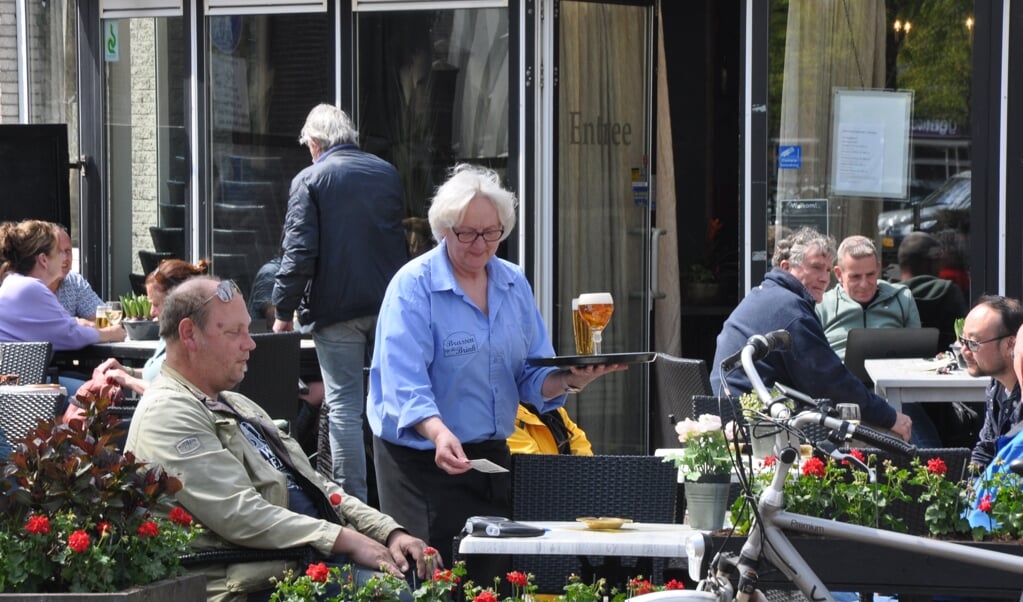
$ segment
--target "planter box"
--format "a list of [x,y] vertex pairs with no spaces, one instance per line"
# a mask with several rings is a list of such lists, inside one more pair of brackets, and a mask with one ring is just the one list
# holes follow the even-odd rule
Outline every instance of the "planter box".
[[119,592],[101,593],[40,593],[0,594],[0,602],[42,602],[79,600],[103,602],[185,602],[205,599],[205,576],[200,574],[188,574],[160,581]]
[[[789,535],[790,540],[813,570],[832,591],[849,591],[891,593],[900,593],[900,601],[910,599],[903,594],[943,594],[1019,600],[1023,579],[1019,574],[942,558],[840,539]],[[766,562],[760,572],[760,589],[793,589],[793,585],[778,571],[773,570]],[[1023,556],[1023,545],[1015,543],[984,543],[962,541],[965,547],[989,550]],[[737,553],[745,541],[745,537],[722,538],[714,537],[714,551],[723,543],[725,550]]]

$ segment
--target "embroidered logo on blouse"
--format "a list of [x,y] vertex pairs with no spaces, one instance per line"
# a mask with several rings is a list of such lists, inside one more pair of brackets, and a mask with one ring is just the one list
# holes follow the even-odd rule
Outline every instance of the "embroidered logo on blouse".
[[175,448],[180,455],[187,455],[198,451],[201,447],[201,441],[196,437],[192,436],[183,439],[176,443]]
[[478,351],[478,347],[475,335],[467,332],[457,332],[448,336],[443,342],[443,353],[444,357],[451,357],[475,353]]

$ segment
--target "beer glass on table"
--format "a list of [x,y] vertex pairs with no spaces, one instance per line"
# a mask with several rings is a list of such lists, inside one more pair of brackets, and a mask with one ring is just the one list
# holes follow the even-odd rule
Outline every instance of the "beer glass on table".
[[110,324],[107,315],[107,308],[106,304],[102,304],[97,306],[96,310],[95,319],[95,324],[96,328],[100,329],[108,327]]
[[122,321],[123,313],[121,303],[117,301],[111,301],[106,304],[106,316],[110,325],[117,325]]
[[592,335],[589,327],[583,319],[580,313],[579,308],[578,298],[572,299],[572,313],[573,331],[575,342],[576,355],[593,355]]
[[599,293],[586,293],[579,296],[579,313],[583,320],[589,327],[592,334],[593,354],[598,355],[602,354],[602,332],[608,323],[612,315],[614,307],[611,294],[607,292]]

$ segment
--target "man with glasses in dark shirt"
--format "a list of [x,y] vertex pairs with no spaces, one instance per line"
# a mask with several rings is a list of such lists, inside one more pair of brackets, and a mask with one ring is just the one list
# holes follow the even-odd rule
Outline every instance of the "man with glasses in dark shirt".
[[1018,300],[989,294],[981,298],[967,316],[960,341],[968,372],[972,376],[990,376],[992,380],[987,390],[985,419],[971,456],[971,463],[983,469],[997,453],[999,439],[1023,419],[1020,405],[1020,386],[1013,368],[1013,350],[1017,332],[1023,323],[1023,310]]

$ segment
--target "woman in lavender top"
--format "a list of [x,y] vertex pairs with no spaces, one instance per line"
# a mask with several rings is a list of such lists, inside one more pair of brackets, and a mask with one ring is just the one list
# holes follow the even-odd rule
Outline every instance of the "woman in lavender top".
[[63,276],[61,252],[58,245],[60,225],[34,219],[16,223],[8,222],[0,224],[0,280],[0,341],[50,341],[56,351],[77,349],[99,342],[123,341],[126,335],[120,324],[99,329],[81,324],[62,307],[49,285]]

